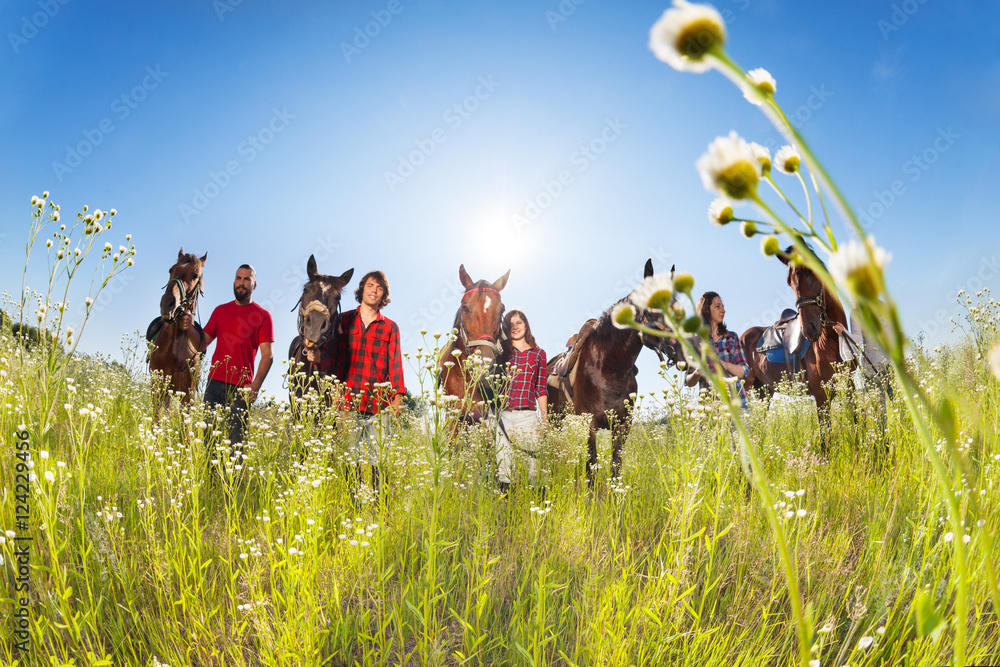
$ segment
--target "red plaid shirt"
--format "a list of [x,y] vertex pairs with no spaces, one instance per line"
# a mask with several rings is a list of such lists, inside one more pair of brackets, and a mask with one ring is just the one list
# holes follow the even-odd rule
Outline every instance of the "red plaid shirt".
[[547,360],[545,352],[540,348],[534,347],[522,352],[513,347],[508,364],[510,378],[508,410],[536,410],[537,398],[546,396],[546,374]]
[[398,396],[405,394],[400,337],[398,326],[379,312],[366,329],[356,309],[341,314],[340,329],[336,337],[336,354],[333,361],[334,373],[352,394],[345,399],[345,408],[370,413],[378,412]]

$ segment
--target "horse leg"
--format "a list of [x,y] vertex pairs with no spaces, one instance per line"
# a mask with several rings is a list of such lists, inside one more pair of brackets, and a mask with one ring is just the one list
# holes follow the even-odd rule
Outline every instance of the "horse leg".
[[630,429],[630,418],[628,415],[621,417],[616,415],[612,417],[611,431],[612,437],[612,452],[611,477],[616,481],[620,480],[621,464],[621,450]]
[[593,468],[597,463],[597,448],[596,444],[597,436],[597,426],[594,418],[591,422],[588,439],[588,458],[586,468],[587,483],[590,490],[593,491],[594,485],[594,475]]

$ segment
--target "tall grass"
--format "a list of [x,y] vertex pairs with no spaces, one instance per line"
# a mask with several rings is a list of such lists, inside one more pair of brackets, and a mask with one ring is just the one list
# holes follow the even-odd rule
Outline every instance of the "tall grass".
[[[253,413],[244,467],[228,476],[203,438],[211,417],[197,401],[186,409],[175,407],[153,423],[154,391],[143,376],[101,360],[71,357],[54,399],[59,408],[44,439],[38,433],[49,400],[33,389],[48,360],[43,349],[27,350],[6,330],[0,336],[0,429],[6,437],[23,427],[31,434],[34,480],[30,529],[16,532],[13,464],[1,467],[0,528],[31,536],[31,650],[18,653],[11,623],[0,627],[0,659],[4,664],[227,665],[473,664],[478,665],[782,665],[796,663],[798,642],[787,587],[762,507],[749,499],[728,423],[718,405],[677,390],[640,398],[620,484],[599,483],[593,495],[585,489],[585,423],[570,416],[546,437],[542,462],[545,497],[522,482],[504,499],[490,482],[491,434],[466,432],[453,444],[415,419],[400,425],[385,456],[390,482],[382,498],[350,485],[345,472],[346,433],[333,416],[296,422],[282,406],[257,407]],[[799,590],[813,617],[812,658],[824,665],[931,665],[951,662],[955,597],[950,541],[968,539],[969,603],[967,658],[970,665],[1000,662],[1000,633],[981,548],[986,531],[996,531],[998,385],[984,366],[972,338],[958,345],[917,354],[908,362],[927,394],[949,394],[962,403],[957,429],[976,436],[960,438],[970,470],[953,471],[958,498],[977,497],[980,515],[969,515],[962,535],[951,530],[930,463],[900,400],[888,401],[883,435],[877,390],[833,403],[834,438],[829,459],[821,457],[814,407],[788,388],[789,399],[752,403],[746,426],[762,460],[791,551]],[[16,608],[13,539],[4,542],[5,610]]]

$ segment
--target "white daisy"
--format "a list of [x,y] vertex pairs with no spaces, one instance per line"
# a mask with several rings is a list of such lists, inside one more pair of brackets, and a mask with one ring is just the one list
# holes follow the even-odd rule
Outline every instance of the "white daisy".
[[696,163],[705,188],[736,200],[744,199],[754,195],[761,175],[760,163],[747,142],[738,136],[734,130],[726,137],[718,137],[709,145],[708,150]]
[[[876,245],[874,237],[869,235],[864,242],[854,239],[840,246],[836,252],[829,258],[829,269],[834,280],[847,288],[851,293],[863,299],[874,300],[882,292],[883,282],[882,277],[884,269],[891,259],[891,254]],[[870,249],[871,261],[869,257]]]
[[729,201],[722,197],[718,197],[711,202],[708,211],[709,220],[714,224],[720,226],[726,225],[735,218],[732,205]]
[[673,280],[669,274],[663,273],[650,276],[644,279],[642,283],[633,290],[629,297],[629,301],[638,308],[644,310],[655,310],[664,311],[669,307],[673,297]]
[[707,57],[711,52],[722,48],[726,40],[725,23],[720,13],[713,6],[701,4],[693,4],[684,0],[674,0],[674,6],[667,10],[650,30],[649,47],[659,59],[680,71],[703,72],[711,68],[712,64]]
[[612,321],[615,327],[628,330],[635,321],[635,315],[634,308],[628,303],[623,302],[615,305],[611,314]]
[[[776,82],[772,75],[766,70],[762,68],[757,68],[747,72],[746,79],[749,85],[755,88],[767,97],[773,96],[776,91]],[[762,102],[757,96],[746,90],[744,93],[745,98],[753,104],[760,106]]]
[[858,649],[866,649],[874,642],[874,638],[870,636],[866,636],[859,639],[858,644]]
[[761,166],[762,175],[766,175],[771,171],[772,163],[770,153],[767,148],[752,141],[749,146],[754,155]]
[[786,145],[779,149],[774,158],[774,166],[780,171],[790,174],[794,173],[799,170],[801,163],[801,156],[796,148],[790,145]]

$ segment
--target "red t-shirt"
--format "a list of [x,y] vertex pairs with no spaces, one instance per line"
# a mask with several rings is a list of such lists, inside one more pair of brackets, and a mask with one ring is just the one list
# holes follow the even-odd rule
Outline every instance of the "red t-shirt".
[[233,301],[216,307],[204,329],[206,333],[215,338],[216,348],[212,358],[212,367],[210,378],[229,384],[245,387],[250,385],[253,379],[256,356],[261,343],[274,341],[271,315],[267,310],[255,303],[243,306]]

